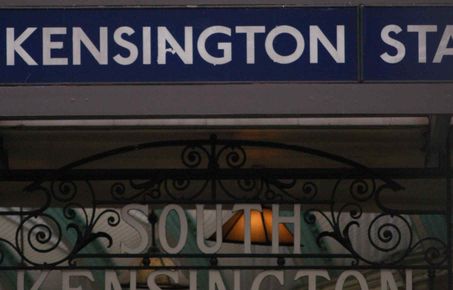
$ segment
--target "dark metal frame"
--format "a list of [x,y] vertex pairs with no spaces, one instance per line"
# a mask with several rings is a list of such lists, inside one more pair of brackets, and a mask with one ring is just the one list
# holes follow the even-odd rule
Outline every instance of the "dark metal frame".
[[[163,267],[119,265],[93,266],[85,263],[93,259],[171,257],[188,262],[169,268],[173,269],[331,269],[415,269],[428,271],[433,281],[437,271],[448,271],[449,290],[452,286],[452,244],[451,171],[449,161],[446,168],[431,172],[437,176],[441,173],[446,183],[445,208],[440,210],[409,210],[388,208],[382,198],[382,193],[388,191],[397,193],[405,188],[392,179],[349,159],[322,151],[302,146],[260,141],[218,139],[216,135],[211,135],[210,139],[162,141],[123,147],[98,154],[71,163],[57,171],[45,172],[43,176],[25,188],[25,194],[41,196],[45,202],[32,209],[1,211],[0,216],[20,216],[14,242],[0,236],[0,270],[79,269],[101,270],[110,269],[168,269]],[[153,251],[141,254],[100,253],[86,253],[86,246],[100,239],[105,239],[110,245],[114,242],[108,232],[97,231],[96,226],[104,220],[111,227],[117,227],[121,221],[120,215],[110,207],[132,203],[162,205],[167,203],[184,204],[232,204],[236,203],[283,204],[301,204],[306,224],[315,224],[320,218],[330,225],[330,229],[319,233],[317,240],[320,245],[323,239],[330,238],[342,245],[346,252],[326,254],[314,253],[293,254],[235,253],[209,255],[196,253],[169,254]],[[81,167],[108,158],[131,152],[154,150],[164,148],[181,149],[181,167],[173,169],[133,170],[103,170],[90,178]],[[300,169],[254,168],[247,163],[247,152],[252,149],[288,151],[297,156],[303,154],[340,164],[341,168],[333,171]],[[448,233],[447,241],[435,237],[417,237],[408,215],[442,215],[446,219],[445,229]],[[65,231],[72,231],[78,237],[71,245],[69,253],[60,259],[44,263],[33,261],[29,252],[45,255],[55,250],[63,241]],[[353,243],[350,231],[355,228],[367,228],[363,238],[368,239],[371,248],[389,257],[385,261],[364,255]],[[225,258],[276,258],[276,265],[233,265],[225,266],[220,262]],[[110,180],[110,199],[100,199],[93,184],[98,180]],[[364,206],[371,204],[380,211],[369,224],[363,224]],[[15,265],[5,265],[3,257],[7,249],[21,257],[23,263]],[[328,199],[320,196],[323,179],[335,179]],[[61,210],[65,221],[58,220],[46,211],[52,207]],[[286,263],[288,258],[304,258],[304,265],[294,265]],[[416,252],[422,254],[423,259],[413,264],[407,261]],[[190,262],[197,259],[209,259],[209,266],[198,266]],[[331,262],[337,259],[348,259],[348,265],[337,265]],[[77,211],[82,213],[83,223],[76,222]],[[319,206],[328,207],[328,212],[319,210]],[[82,194],[86,202],[79,201]],[[2,176],[4,181],[9,176]]]

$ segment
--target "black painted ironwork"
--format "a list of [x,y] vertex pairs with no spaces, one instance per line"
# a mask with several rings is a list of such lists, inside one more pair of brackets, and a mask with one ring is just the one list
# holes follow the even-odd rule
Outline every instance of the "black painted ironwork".
[[[219,139],[213,134],[209,139],[164,141],[123,147],[98,154],[76,161],[28,185],[24,194],[40,198],[42,202],[31,208],[2,210],[0,216],[21,217],[13,240],[0,236],[0,269],[141,269],[148,266],[113,265],[97,267],[83,262],[92,259],[115,258],[120,259],[162,257],[186,259],[188,263],[172,266],[172,269],[313,269],[420,269],[431,271],[448,270],[451,280],[451,189],[449,165],[444,172],[447,185],[445,208],[438,210],[413,210],[389,208],[383,199],[384,193],[397,194],[405,188],[392,179],[349,159],[322,151],[302,146],[260,141]],[[301,204],[304,221],[308,224],[324,223],[329,227],[321,231],[317,237],[319,245],[326,239],[331,239],[342,246],[343,251],[338,253],[266,254],[223,253],[207,255],[196,253],[168,254],[155,251],[141,254],[105,253],[86,253],[87,246],[97,241],[104,241],[108,249],[114,242],[109,231],[96,230],[102,222],[112,229],[120,225],[121,217],[115,207],[131,203],[146,204],[157,208],[168,203],[182,204],[189,207],[194,204],[219,204],[256,203],[265,205],[274,204]],[[115,177],[102,176],[102,184],[97,183],[98,179],[69,178],[85,166],[129,152],[148,152],[164,148],[179,149],[180,167],[170,169],[154,168],[147,175],[142,169],[136,179],[132,170],[125,170],[126,176],[122,178],[120,170],[115,170]],[[292,152],[295,158],[302,154],[336,163],[338,167],[334,176],[327,175],[322,178],[311,178],[304,169],[255,168],[249,164],[249,152],[256,149]],[[449,233],[447,241],[437,237],[417,235],[410,219],[410,215],[423,215],[436,214],[446,217],[445,231]],[[224,265],[220,262],[225,258],[264,258],[275,258],[275,265]],[[68,252],[44,263],[34,257],[51,253],[64,243]],[[354,236],[358,233],[369,242],[369,248],[376,254],[368,255],[354,243]],[[23,263],[16,265],[5,265],[3,257],[6,250],[12,251],[22,259]],[[364,208],[373,208],[376,214],[372,220],[364,220]],[[191,264],[193,260],[208,258],[212,263],[207,266]],[[284,262],[289,258],[304,258],[303,265],[294,265]],[[47,211],[52,207],[62,214],[58,218]],[[69,232],[76,236],[74,241],[65,240],[65,235]],[[347,265],[331,262],[338,259],[348,260]],[[411,259],[416,253],[423,257],[415,262]],[[333,182],[325,183],[325,178],[334,178]],[[77,213],[81,214],[83,221],[77,221]],[[385,260],[375,253],[386,255]]]

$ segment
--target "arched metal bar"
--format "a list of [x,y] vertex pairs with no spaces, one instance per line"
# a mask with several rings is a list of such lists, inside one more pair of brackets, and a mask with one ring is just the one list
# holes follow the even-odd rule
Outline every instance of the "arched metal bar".
[[393,190],[400,190],[404,188],[401,185],[388,177],[382,176],[366,166],[345,157],[320,150],[304,146],[287,144],[275,142],[250,140],[230,139],[218,139],[216,135],[212,134],[210,139],[176,140],[164,141],[157,141],[125,146],[95,154],[70,163],[60,168],[56,176],[48,177],[42,180],[38,180],[30,185],[31,188],[43,181],[51,179],[58,179],[58,177],[64,175],[66,171],[88,164],[111,157],[136,151],[183,146],[207,146],[211,145],[218,146],[235,146],[239,147],[246,146],[265,149],[275,149],[284,150],[311,155],[346,165],[353,168],[363,171],[366,175],[374,177],[383,181]]

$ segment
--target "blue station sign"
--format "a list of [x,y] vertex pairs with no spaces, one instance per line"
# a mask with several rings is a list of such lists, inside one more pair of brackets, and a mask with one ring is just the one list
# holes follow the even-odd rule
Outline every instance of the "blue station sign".
[[453,6],[449,7],[368,7],[363,10],[363,73],[364,80],[383,81],[396,81],[400,80],[413,81],[453,81]]
[[0,73],[0,84],[125,83],[194,83],[217,82],[222,83],[245,82],[342,82],[405,81],[453,81],[453,7],[337,7],[333,8],[294,7],[290,8],[139,8],[33,9],[0,9]]

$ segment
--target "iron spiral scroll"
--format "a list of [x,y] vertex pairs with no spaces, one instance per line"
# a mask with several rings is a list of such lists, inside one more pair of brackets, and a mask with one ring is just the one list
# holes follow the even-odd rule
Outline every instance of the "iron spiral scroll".
[[[445,267],[449,249],[446,241],[432,236],[419,237],[407,212],[386,207],[382,197],[383,192],[388,191],[396,193],[404,188],[393,180],[381,177],[365,166],[343,157],[307,147],[270,142],[245,140],[225,140],[213,135],[209,139],[162,141],[123,147],[84,158],[61,168],[55,176],[36,181],[24,188],[24,194],[40,197],[41,203],[32,209],[13,210],[0,212],[1,216],[15,219],[18,223],[13,239],[0,236],[0,269],[52,269],[81,267],[78,263],[94,243],[101,241],[109,249],[115,242],[107,230],[99,230],[99,225],[104,224],[113,229],[122,222],[118,211],[107,206],[135,203],[152,205],[165,203],[184,204],[233,204],[237,203],[282,204],[301,204],[304,222],[310,225],[323,224],[316,237],[319,247],[326,240],[331,239],[341,246],[341,252],[331,254],[330,258],[345,257],[350,261],[350,266],[377,267],[416,267],[429,269]],[[67,178],[68,173],[84,165],[131,152],[142,152],[150,156],[155,149],[174,148],[179,152],[179,167],[174,169],[154,168],[149,175],[135,178],[116,178],[101,186],[96,185],[96,180],[71,180]],[[293,154],[295,159],[302,154],[336,163],[359,172],[359,177],[346,174],[326,185],[324,180],[308,177],[295,171],[250,164],[249,153],[254,150],[276,150]],[[368,240],[372,255],[364,253],[355,243],[357,234]],[[5,259],[7,250],[20,258],[20,263],[12,264]],[[38,257],[56,252],[63,248],[67,250],[44,262]],[[416,265],[409,264],[408,259],[417,253],[422,255],[422,260]],[[364,212],[370,204],[379,210],[371,217]],[[309,254],[312,259],[325,259],[325,255]],[[109,192],[109,198],[99,194],[100,190]],[[109,253],[104,256],[117,257],[119,253]],[[336,268],[332,263],[324,268]],[[283,257],[293,257],[289,252]],[[303,267],[311,267],[308,261]]]

